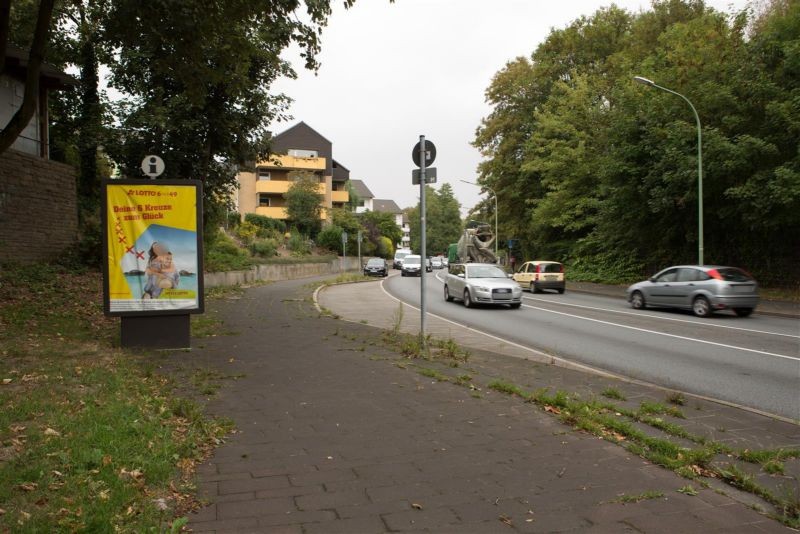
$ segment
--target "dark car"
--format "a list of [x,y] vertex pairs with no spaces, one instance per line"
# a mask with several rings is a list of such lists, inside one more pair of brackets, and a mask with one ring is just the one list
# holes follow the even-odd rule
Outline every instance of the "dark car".
[[739,316],[749,316],[753,311],[759,302],[758,285],[749,273],[735,267],[713,266],[682,265],[668,268],[661,271],[648,280],[634,284],[627,289],[628,300],[634,309],[642,309],[648,306],[692,310],[696,316],[705,317],[719,310],[731,310]]
[[365,265],[362,273],[366,276],[380,276],[384,277],[388,276],[388,269],[386,261],[380,258],[370,258]]

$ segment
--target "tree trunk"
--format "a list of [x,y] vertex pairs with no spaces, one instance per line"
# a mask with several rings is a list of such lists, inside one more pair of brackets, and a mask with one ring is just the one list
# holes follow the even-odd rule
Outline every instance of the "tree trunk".
[[29,54],[23,103],[0,134],[0,154],[6,151],[30,122],[36,110],[39,96],[39,89],[40,73],[54,5],[54,0],[41,0],[33,39]]
[[81,77],[80,86],[81,94],[78,144],[80,172],[78,179],[78,189],[79,201],[84,208],[93,209],[97,204],[99,197],[99,186],[97,172],[97,153],[101,123],[100,101],[98,87],[98,65],[96,53],[94,34],[84,35],[80,51],[80,67]]

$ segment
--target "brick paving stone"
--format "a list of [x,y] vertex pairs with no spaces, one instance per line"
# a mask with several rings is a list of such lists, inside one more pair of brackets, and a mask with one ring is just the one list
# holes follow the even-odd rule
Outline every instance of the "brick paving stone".
[[[735,531],[780,532],[786,528],[730,498],[703,489],[695,498],[674,491],[690,482],[634,456],[621,447],[569,427],[530,404],[483,388],[481,399],[472,398],[469,389],[435,381],[415,373],[413,365],[404,370],[392,364],[399,358],[380,343],[380,334],[373,327],[322,317],[300,300],[308,294],[303,280],[249,288],[240,299],[208,302],[236,335],[206,338],[191,356],[201,365],[244,376],[226,383],[207,405],[209,412],[233,418],[238,428],[208,462],[198,467],[196,482],[211,505],[189,516],[193,532],[350,532],[354,534],[394,530],[404,532],[690,532]],[[587,398],[607,387],[623,389],[629,400],[623,404],[635,410],[641,400],[664,401],[664,391],[476,350],[461,369],[441,368],[444,373],[471,373],[476,381],[512,377],[531,391],[543,386],[579,392]],[[738,444],[800,444],[797,427],[754,416],[739,417],[737,409],[693,399],[683,409],[692,428]],[[620,496],[649,490],[664,491],[665,498],[626,505],[609,502]],[[500,522],[501,516],[509,518],[513,527]],[[388,360],[370,360],[372,354]]]
[[255,499],[247,501],[243,501],[220,503],[217,506],[217,518],[221,519],[251,517],[256,517],[265,515],[284,514],[290,513],[296,509],[293,499],[286,497],[278,497],[267,499]]

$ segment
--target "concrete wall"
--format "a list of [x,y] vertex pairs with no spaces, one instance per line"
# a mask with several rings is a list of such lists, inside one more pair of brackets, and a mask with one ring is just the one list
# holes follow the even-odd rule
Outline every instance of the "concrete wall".
[[[326,263],[291,264],[267,264],[255,266],[248,270],[208,273],[204,273],[204,284],[206,288],[252,283],[256,281],[271,281],[286,280],[328,275],[342,272],[342,258]],[[345,271],[360,272],[360,268],[357,257],[348,257]]]
[[0,262],[28,262],[53,259],[76,242],[78,226],[76,180],[76,171],[70,166],[10,149],[0,156]]

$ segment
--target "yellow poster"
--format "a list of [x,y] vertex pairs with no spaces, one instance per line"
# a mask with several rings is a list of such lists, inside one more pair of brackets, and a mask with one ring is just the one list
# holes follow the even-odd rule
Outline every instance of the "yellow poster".
[[104,182],[104,221],[106,232],[106,312],[115,315],[170,312],[187,313],[202,311],[202,270],[199,224],[199,182],[186,180],[177,181],[109,180]]

